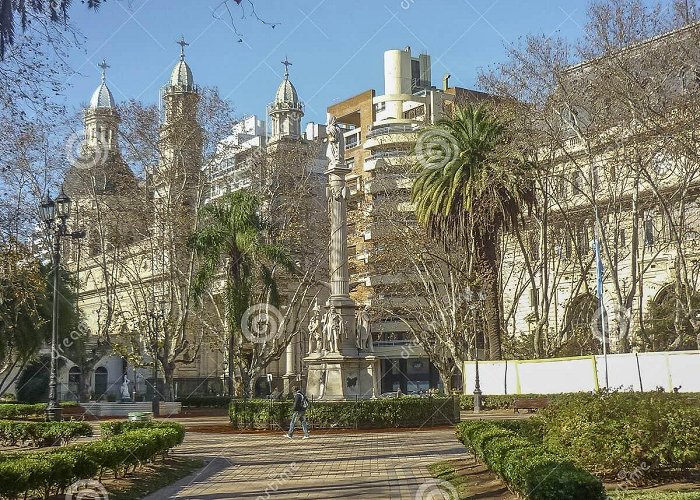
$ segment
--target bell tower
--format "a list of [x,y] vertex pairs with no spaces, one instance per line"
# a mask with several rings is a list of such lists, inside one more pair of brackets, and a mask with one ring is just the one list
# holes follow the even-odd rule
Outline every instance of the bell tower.
[[202,130],[197,117],[198,105],[200,97],[199,90],[194,81],[192,72],[185,59],[185,47],[189,45],[183,37],[177,42],[180,46],[180,58],[174,67],[169,82],[161,89],[161,100],[163,108],[163,119],[160,129],[160,145],[161,159],[157,174],[157,185],[161,186],[165,183],[173,186],[177,185],[192,188],[198,187],[202,160]]

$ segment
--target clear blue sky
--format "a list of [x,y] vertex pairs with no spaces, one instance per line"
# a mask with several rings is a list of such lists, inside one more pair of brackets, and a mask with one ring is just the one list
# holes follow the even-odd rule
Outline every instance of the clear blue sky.
[[105,57],[111,67],[108,71],[108,82],[117,102],[135,98],[151,103],[157,102],[159,88],[166,82],[179,54],[179,48],[175,43],[182,33],[190,44],[186,55],[198,85],[216,87],[232,101],[238,115],[256,114],[263,115],[283,75],[282,61],[286,55],[293,64],[290,70],[291,78],[307,107],[304,121],[325,121],[325,110],[328,105],[370,88],[383,92],[382,62],[384,50],[410,45],[415,53],[426,51],[433,56],[433,84],[439,85],[443,74],[451,72],[453,85],[473,87],[478,69],[503,60],[505,44],[517,42],[518,38],[531,33],[559,34],[568,38],[578,37],[585,22],[586,1],[582,0],[362,0],[341,2],[334,0],[254,0],[259,16],[267,21],[280,23],[273,30],[250,17],[241,20],[242,10],[229,0],[240,38],[231,27],[231,21],[220,0],[109,0],[98,12],[88,11],[83,3],[75,2],[71,10],[71,19],[87,38],[82,50],[72,52],[70,62],[76,73],[70,77],[66,97],[68,106],[76,110],[88,100],[99,81],[98,63]]

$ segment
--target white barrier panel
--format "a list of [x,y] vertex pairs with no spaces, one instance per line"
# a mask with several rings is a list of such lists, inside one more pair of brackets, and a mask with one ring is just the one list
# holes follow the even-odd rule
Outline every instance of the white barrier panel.
[[[605,387],[606,363],[603,355],[566,358],[526,360],[479,361],[480,387],[483,394],[550,394],[572,392],[589,392]],[[658,387],[670,392],[675,387],[681,386],[681,392],[700,392],[700,351],[675,351],[667,352],[612,354],[607,356],[607,364],[608,386],[613,389],[653,391]],[[475,385],[475,361],[465,361],[463,365],[463,385],[465,393],[472,393]]]
[[517,393],[528,394],[553,394],[571,392],[592,391],[596,390],[595,381],[595,361],[593,357],[556,360],[544,364],[536,361],[516,363],[519,381],[519,388],[515,388]]

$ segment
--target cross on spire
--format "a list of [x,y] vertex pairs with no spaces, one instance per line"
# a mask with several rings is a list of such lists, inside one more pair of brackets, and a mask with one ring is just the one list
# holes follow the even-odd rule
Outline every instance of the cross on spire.
[[289,75],[289,66],[293,65],[291,64],[293,63],[289,62],[287,56],[285,56],[285,60],[280,63],[284,65],[285,65],[285,77],[286,79]]
[[175,43],[179,44],[181,47],[181,52],[180,56],[181,60],[184,60],[185,54],[184,55],[184,50],[185,46],[189,46],[189,43],[186,42],[183,35],[180,40]]
[[110,67],[107,63],[105,59],[104,58],[102,62],[98,64],[98,66],[101,70],[101,76],[102,82],[105,82],[106,76],[106,69]]

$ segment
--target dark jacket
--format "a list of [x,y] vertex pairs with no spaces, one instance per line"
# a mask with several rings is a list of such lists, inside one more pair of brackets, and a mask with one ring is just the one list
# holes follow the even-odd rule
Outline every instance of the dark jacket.
[[305,396],[299,391],[295,393],[294,400],[293,411],[305,411],[306,409],[304,405]]

